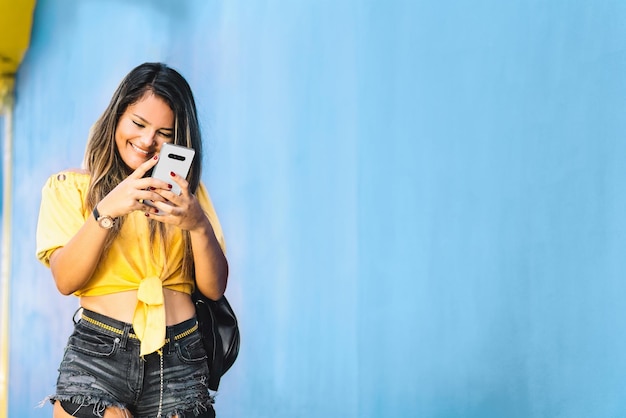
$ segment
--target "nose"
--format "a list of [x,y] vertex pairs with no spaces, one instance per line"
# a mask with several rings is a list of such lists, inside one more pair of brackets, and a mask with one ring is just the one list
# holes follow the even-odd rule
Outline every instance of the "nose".
[[153,146],[156,142],[156,132],[152,132],[147,130],[141,135],[139,141],[142,147],[149,148]]

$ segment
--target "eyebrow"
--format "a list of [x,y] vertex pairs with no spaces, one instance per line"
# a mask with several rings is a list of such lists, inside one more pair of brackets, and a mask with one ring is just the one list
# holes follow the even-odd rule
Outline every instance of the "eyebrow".
[[[133,113],[134,116],[138,118],[142,121],[147,124],[152,125],[149,121],[140,116],[141,115],[135,114]],[[173,128],[160,128],[160,130],[174,131],[173,130]]]

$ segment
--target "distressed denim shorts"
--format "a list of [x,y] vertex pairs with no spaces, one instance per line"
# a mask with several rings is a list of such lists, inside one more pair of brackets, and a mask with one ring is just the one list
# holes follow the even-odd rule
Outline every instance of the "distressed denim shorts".
[[69,339],[59,371],[55,394],[50,397],[52,401],[81,406],[83,411],[87,406],[92,408],[94,416],[102,416],[106,407],[115,406],[128,410],[134,418],[146,418],[179,416],[179,417],[214,416],[213,399],[207,386],[209,373],[206,353],[194,318],[166,328],[166,343],[160,353],[155,352],[141,358],[139,354],[140,343],[133,331],[132,324],[125,323],[85,309]]

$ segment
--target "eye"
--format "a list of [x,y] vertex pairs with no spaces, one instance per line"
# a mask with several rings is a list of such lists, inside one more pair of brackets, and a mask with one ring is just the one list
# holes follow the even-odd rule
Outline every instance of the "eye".
[[146,127],[142,124],[134,120],[132,122],[137,126],[141,128],[142,128]]
[[165,132],[161,131],[159,131],[159,134],[165,138],[171,138],[173,136],[172,133]]

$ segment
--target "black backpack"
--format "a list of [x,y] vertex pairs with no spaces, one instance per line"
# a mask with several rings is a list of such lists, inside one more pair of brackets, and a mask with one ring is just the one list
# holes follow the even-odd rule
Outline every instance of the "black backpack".
[[225,296],[216,301],[211,300],[203,295],[196,289],[191,296],[196,308],[197,319],[203,342],[208,356],[207,360],[210,373],[208,387],[212,390],[217,391],[221,377],[228,371],[235,361],[238,355],[240,343],[240,335],[236,316]]

